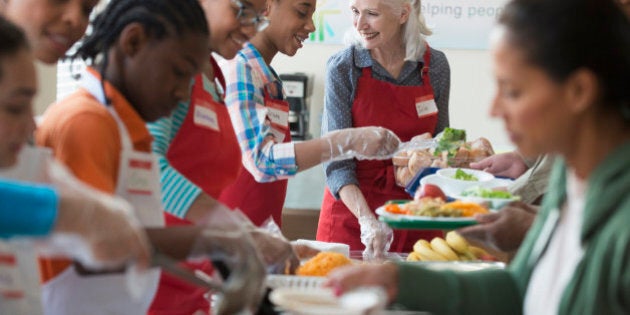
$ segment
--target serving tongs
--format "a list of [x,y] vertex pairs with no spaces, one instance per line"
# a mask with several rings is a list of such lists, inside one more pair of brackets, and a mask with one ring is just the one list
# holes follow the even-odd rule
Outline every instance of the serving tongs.
[[152,257],[153,265],[160,267],[167,272],[183,280],[195,285],[206,288],[210,290],[223,293],[224,291],[222,285],[212,280],[212,278],[203,272],[190,270],[179,265],[176,260],[158,251],[155,251]]
[[[179,265],[178,261],[163,253],[156,251],[151,258],[154,265],[160,267],[165,271],[181,279],[190,283],[210,290],[215,292],[220,293],[221,297],[216,308],[216,314],[221,315],[236,314],[243,310],[243,305],[241,297],[241,291],[235,290],[234,286],[230,286],[229,281],[226,283],[219,283],[214,280],[208,275],[200,271],[193,271]],[[220,261],[213,261],[213,264],[217,270],[221,272],[223,277],[226,277],[229,272],[225,264]]]

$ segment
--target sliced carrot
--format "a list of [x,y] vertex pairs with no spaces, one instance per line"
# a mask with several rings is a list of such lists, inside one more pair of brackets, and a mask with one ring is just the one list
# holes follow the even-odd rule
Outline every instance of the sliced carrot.
[[391,203],[393,204],[389,204],[385,205],[385,211],[395,214],[408,214],[408,211],[403,209],[398,205],[400,204]]

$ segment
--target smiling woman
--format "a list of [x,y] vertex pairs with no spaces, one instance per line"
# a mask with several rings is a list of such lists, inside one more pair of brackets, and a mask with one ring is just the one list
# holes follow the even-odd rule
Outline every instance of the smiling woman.
[[90,13],[100,0],[61,0],[57,1],[43,0],[5,0],[0,5],[0,10],[7,18],[23,28],[33,49],[35,57],[43,62],[51,64],[57,62],[75,42],[82,37],[88,25]]
[[33,119],[32,100],[37,90],[35,70],[31,51],[25,47],[17,51],[9,45],[0,47],[0,140],[0,168],[12,166],[17,162],[18,154],[27,142],[35,128],[35,124]]
[[315,27],[312,19],[316,4],[316,0],[268,0],[266,13],[269,20],[269,26],[252,38],[225,67],[227,85],[226,100],[232,124],[241,148],[244,169],[232,185],[223,190],[220,199],[230,207],[241,209],[256,224],[261,224],[271,216],[276,222],[281,223],[281,214],[287,187],[287,179],[293,176],[299,171],[305,170],[324,161],[346,155],[346,159],[358,156],[378,158],[398,145],[398,139],[391,132],[381,128],[369,127],[358,130],[345,130],[316,139],[293,143],[291,139],[288,117],[289,105],[285,98],[281,81],[276,72],[270,65],[274,57],[279,53],[291,56],[296,54]]
[[[409,141],[412,137],[425,133],[435,135],[449,126],[450,67],[444,53],[429,47],[425,39],[431,32],[424,23],[420,0],[350,0],[349,4],[354,28],[351,34],[351,45],[330,58],[327,66],[324,110],[322,133],[350,127],[381,126],[392,130],[403,141]],[[377,220],[374,211],[388,200],[409,198],[407,193],[390,178],[394,172],[391,160],[383,161],[360,161],[346,160],[325,164],[327,188],[324,195],[317,236],[317,240],[350,244],[352,250],[365,250],[366,256],[378,256],[389,249],[389,243],[395,252],[409,252],[419,238],[431,239],[442,234],[438,231],[392,231]]]

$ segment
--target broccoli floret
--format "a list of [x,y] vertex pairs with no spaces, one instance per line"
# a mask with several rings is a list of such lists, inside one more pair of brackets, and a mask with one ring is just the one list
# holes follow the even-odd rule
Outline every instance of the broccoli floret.
[[437,147],[435,151],[435,155],[441,154],[441,152],[446,151],[448,152],[448,156],[450,157],[454,156],[457,151],[462,144],[466,141],[466,134],[465,130],[451,128],[447,126],[441,134],[437,142]]
[[462,129],[455,129],[448,127],[447,126],[444,130],[440,139],[441,143],[443,141],[451,142],[458,141],[466,141],[466,131]]

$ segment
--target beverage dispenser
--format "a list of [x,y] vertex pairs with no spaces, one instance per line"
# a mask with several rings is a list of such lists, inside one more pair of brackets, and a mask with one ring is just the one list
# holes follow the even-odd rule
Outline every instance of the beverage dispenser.
[[281,74],[280,78],[283,82],[283,86],[286,98],[289,103],[289,126],[292,139],[297,140],[304,140],[309,138],[308,129],[309,110],[307,101],[310,94],[308,74],[300,73],[296,73],[292,74]]

